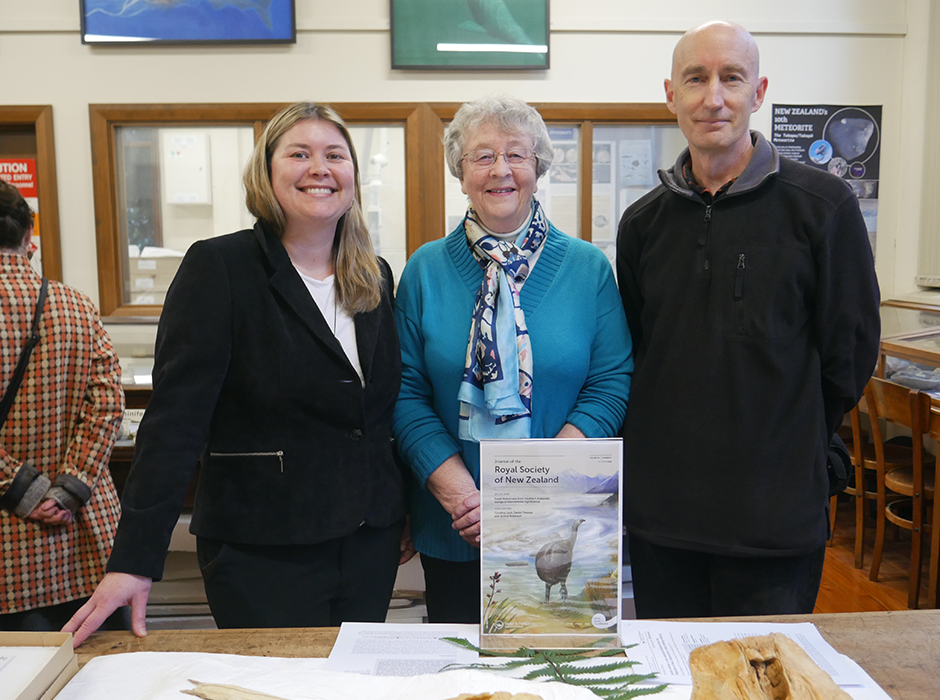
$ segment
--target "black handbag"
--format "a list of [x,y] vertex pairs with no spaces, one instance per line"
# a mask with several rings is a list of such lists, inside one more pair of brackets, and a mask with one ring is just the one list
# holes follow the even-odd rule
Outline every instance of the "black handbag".
[[30,334],[21,353],[11,381],[0,403],[0,429],[4,425],[10,409],[17,393],[28,365],[31,354],[39,339],[39,326],[47,294],[48,280],[43,277]]

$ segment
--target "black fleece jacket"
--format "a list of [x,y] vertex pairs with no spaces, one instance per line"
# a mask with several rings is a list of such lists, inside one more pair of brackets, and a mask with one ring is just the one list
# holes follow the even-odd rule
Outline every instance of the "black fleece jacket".
[[681,177],[686,150],[671,170],[658,173],[663,183],[628,209],[620,222],[617,259],[618,279],[636,354],[631,400],[623,432],[625,440],[624,520],[633,534],[659,545],[736,556],[781,556],[803,554],[822,546],[827,536],[826,445],[844,416],[858,401],[876,362],[880,335],[879,294],[867,232],[855,197],[845,182],[822,171],[779,157],[774,146],[752,131],[755,150],[745,171],[725,193],[708,205]]

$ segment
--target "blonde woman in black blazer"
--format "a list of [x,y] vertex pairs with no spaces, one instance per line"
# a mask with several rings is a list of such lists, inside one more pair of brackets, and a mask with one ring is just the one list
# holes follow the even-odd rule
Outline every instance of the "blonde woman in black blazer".
[[219,627],[333,626],[345,621],[384,621],[399,561],[411,556],[403,530],[405,512],[403,477],[394,459],[390,420],[400,383],[400,354],[393,316],[391,271],[374,253],[360,208],[358,163],[347,128],[332,109],[300,102],[280,112],[267,124],[244,173],[248,208],[259,219],[254,228],[196,243],[190,248],[167,295],[156,343],[153,395],[140,428],[132,469],[123,496],[123,513],[106,576],[87,605],[66,626],[79,644],[117,606],[131,604],[134,634],[145,635],[144,612],[151,581],[160,579],[171,532],[197,460],[202,464],[192,523],[210,607]]

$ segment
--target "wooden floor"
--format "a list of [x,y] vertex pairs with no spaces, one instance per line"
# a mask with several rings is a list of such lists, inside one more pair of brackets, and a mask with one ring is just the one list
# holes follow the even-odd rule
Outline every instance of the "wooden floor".
[[[851,498],[842,496],[838,504],[834,543],[827,552],[822,581],[814,612],[823,613],[907,610],[908,577],[910,562],[910,533],[902,532],[899,539],[895,539],[893,526],[889,526],[878,582],[870,582],[869,573],[875,536],[873,520],[866,523],[864,569],[856,569],[854,565],[855,519],[855,504]],[[921,607],[926,607],[926,565],[925,561],[920,602]]]

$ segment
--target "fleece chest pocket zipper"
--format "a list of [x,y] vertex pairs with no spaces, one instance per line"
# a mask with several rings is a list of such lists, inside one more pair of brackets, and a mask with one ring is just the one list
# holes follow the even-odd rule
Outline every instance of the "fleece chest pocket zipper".
[[284,452],[280,450],[276,451],[258,452],[209,452],[211,458],[267,457],[277,457],[281,474],[284,470],[283,458]]
[[746,334],[748,330],[746,308],[746,256],[743,252],[737,255],[734,274],[733,295],[733,305],[734,311],[733,315],[735,330],[737,334]]
[[702,251],[704,259],[703,270],[708,273],[710,267],[707,248],[708,238],[710,228],[712,219],[712,205],[708,204],[706,207],[703,221],[703,225],[700,231],[697,242],[698,246]]

